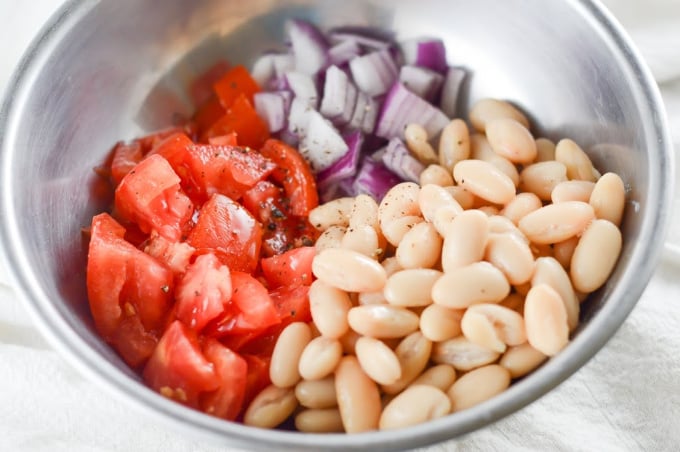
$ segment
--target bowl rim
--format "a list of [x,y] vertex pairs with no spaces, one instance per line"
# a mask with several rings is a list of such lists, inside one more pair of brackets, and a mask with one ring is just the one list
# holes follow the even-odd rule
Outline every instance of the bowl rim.
[[637,85],[632,88],[638,102],[649,115],[659,152],[650,154],[650,177],[648,199],[657,201],[658,216],[647,215],[642,222],[638,243],[634,244],[626,274],[635,271],[635,278],[627,278],[628,284],[615,287],[610,296],[617,303],[606,303],[563,352],[526,378],[512,385],[507,391],[473,408],[416,426],[387,432],[376,431],[357,434],[314,434],[260,429],[224,421],[184,407],[164,398],[133,379],[105,359],[80,336],[59,313],[42,290],[22,250],[19,230],[13,216],[8,162],[24,99],[29,95],[31,83],[62,34],[99,2],[90,0],[68,0],[50,18],[25,52],[8,85],[0,112],[0,176],[0,211],[6,213],[0,224],[0,252],[18,297],[27,309],[35,324],[53,347],[84,375],[123,400],[143,411],[153,414],[197,438],[202,434],[224,444],[260,449],[329,450],[393,450],[417,447],[455,438],[492,423],[527,406],[564,381],[590,360],[615,333],[634,307],[648,283],[659,260],[669,221],[674,182],[673,178],[674,162],[670,134],[660,93],[650,71],[621,26],[598,0],[565,0],[611,40]]

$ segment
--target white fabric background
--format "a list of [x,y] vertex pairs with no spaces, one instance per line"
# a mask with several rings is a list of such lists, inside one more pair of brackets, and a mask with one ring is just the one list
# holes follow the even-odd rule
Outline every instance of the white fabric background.
[[[590,363],[561,386],[530,406],[490,427],[457,440],[430,447],[427,451],[662,451],[680,450],[680,285],[678,281],[678,255],[668,251],[637,307],[613,339]],[[163,423],[133,410],[75,372],[39,337],[6,282],[5,271],[0,267],[0,451],[56,452],[103,451],[202,451],[226,450],[213,444],[201,444],[180,434]],[[604,3],[610,7],[634,39],[661,85],[675,142],[680,144],[680,0],[608,0]],[[30,40],[53,11],[61,4],[61,0],[0,0],[0,92],[4,91],[12,69]],[[676,201],[676,213],[671,240],[680,243],[678,205]]]

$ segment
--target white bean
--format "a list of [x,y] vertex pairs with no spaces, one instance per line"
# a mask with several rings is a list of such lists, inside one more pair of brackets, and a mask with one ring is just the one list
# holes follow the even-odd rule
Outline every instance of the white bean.
[[548,356],[554,356],[568,344],[569,338],[569,331],[565,306],[559,294],[551,287],[546,284],[539,284],[531,289],[527,295],[524,308],[525,326],[529,345]]
[[548,205],[526,215],[519,222],[518,227],[531,241],[537,244],[550,244],[563,241],[581,233],[594,218],[594,210],[589,204],[578,201],[569,201],[561,203]]
[[345,197],[333,200],[318,206],[311,210],[308,217],[310,224],[320,231],[324,231],[332,226],[340,226],[347,227],[349,223],[349,219],[354,205],[354,198],[350,197]]
[[550,140],[546,138],[536,138],[537,155],[536,160],[537,162],[550,161],[555,160],[555,143]]
[[307,380],[316,380],[324,378],[332,374],[339,362],[342,355],[342,346],[338,339],[332,339],[324,336],[320,336],[311,340],[307,345],[300,356],[298,368],[300,376]]
[[417,378],[411,383],[411,386],[420,385],[428,385],[433,386],[443,391],[447,391],[450,386],[454,383],[457,377],[456,371],[451,365],[445,364],[438,364],[427,369]]
[[317,254],[326,249],[331,248],[341,248],[343,238],[346,232],[346,227],[342,226],[330,226],[322,233],[315,243],[315,247]]
[[467,210],[454,217],[445,235],[441,252],[442,267],[445,272],[450,272],[456,269],[482,260],[488,239],[489,229],[489,221],[488,216],[478,210]]
[[317,380],[301,380],[295,387],[295,395],[300,404],[305,407],[317,409],[332,408],[337,406],[337,399],[335,391],[335,387],[334,376],[330,376],[326,378]]
[[425,268],[430,268],[435,266],[439,259],[442,248],[442,239],[432,223],[422,222],[413,226],[403,237],[396,249],[396,257],[401,267],[406,269]]
[[424,127],[419,124],[413,123],[408,125],[407,125],[404,131],[404,139],[408,148],[411,152],[421,163],[426,164],[436,163],[439,160],[437,154],[429,143],[427,132]]
[[597,179],[592,162],[588,156],[573,140],[567,139],[562,139],[557,143],[555,151],[555,159],[564,164],[567,168],[567,175],[570,180],[583,180],[595,182]]
[[550,196],[553,203],[559,203],[569,201],[576,201],[589,202],[590,197],[596,183],[590,181],[576,180],[572,180],[570,181],[563,181],[555,186]]
[[448,364],[461,371],[468,371],[491,363],[496,361],[500,355],[495,351],[472,342],[463,336],[460,336],[455,338],[440,342],[434,344],[431,358],[433,362],[440,364]]
[[584,232],[575,248],[571,263],[570,271],[571,279],[576,290],[587,293],[595,291],[605,283],[615,266],[622,248],[622,235],[617,226],[608,220],[599,219],[593,221]]
[[478,304],[467,309],[461,321],[461,329],[466,338],[470,341],[501,353],[506,350],[506,345],[519,345],[527,341],[522,315],[510,309],[496,304]]
[[529,343],[513,346],[508,348],[501,358],[499,364],[504,367],[509,371],[512,378],[519,378],[526,375],[534,370],[539,366],[547,359],[546,355],[535,349]]
[[295,426],[298,431],[310,433],[339,433],[344,431],[341,415],[337,408],[328,408],[326,409],[307,409],[300,412],[295,416]]
[[493,234],[489,237],[485,254],[485,260],[489,262],[502,271],[510,284],[515,285],[526,283],[531,279],[534,271],[534,258],[531,250],[527,242],[522,239],[520,234],[513,233],[505,234]]
[[520,174],[520,182],[519,187],[521,191],[534,193],[542,200],[547,201],[551,200],[552,193],[555,187],[567,180],[567,171],[566,167],[563,163],[555,161],[547,161],[532,164],[525,167]]
[[246,410],[244,415],[243,424],[263,428],[272,428],[276,427],[285,421],[294,411],[298,405],[292,388],[280,388],[274,385],[270,385],[257,394]]
[[510,292],[510,285],[501,271],[488,262],[477,262],[444,274],[434,285],[432,291],[432,298],[434,302],[443,306],[455,309],[463,309],[478,303],[497,303],[504,299]]
[[406,308],[388,305],[377,305],[366,305],[354,307],[348,312],[348,321],[351,328],[358,333],[362,335],[378,338],[398,338],[403,337],[417,330],[419,321],[418,316]]
[[355,345],[355,350],[357,358],[364,372],[374,381],[379,384],[387,385],[392,384],[400,378],[402,373],[401,367],[396,353],[381,341],[373,338],[364,336],[358,339]]
[[385,269],[374,260],[358,252],[345,249],[326,249],[314,257],[312,264],[312,269],[315,276],[320,280],[331,286],[350,292],[376,291],[383,289],[386,279]]
[[323,336],[331,338],[338,338],[345,334],[349,327],[347,321],[347,315],[352,305],[350,298],[346,292],[326,284],[320,280],[316,280],[312,284],[309,291],[309,298],[311,315],[315,325]]
[[510,383],[510,375],[508,370],[498,365],[489,365],[471,371],[464,375],[453,384],[447,393],[452,402],[454,413],[469,408],[485,401],[499,394],[509,387]]
[[280,334],[273,349],[269,371],[270,379],[275,386],[282,388],[293,387],[300,379],[300,374],[298,370],[298,364],[303,351],[311,339],[311,332],[309,327],[306,323],[300,322],[295,322],[288,325]]
[[478,132],[485,132],[487,124],[494,119],[505,118],[511,118],[516,120],[526,127],[529,128],[529,122],[526,116],[514,106],[508,102],[496,99],[487,98],[477,101],[472,107],[469,113],[469,118],[472,125]]
[[409,387],[397,396],[390,402],[386,405],[380,418],[379,427],[382,430],[402,428],[418,424],[447,415],[451,412],[451,402],[446,394],[441,390],[435,387],[427,385],[414,385]]
[[383,293],[385,298],[391,305],[408,307],[429,306],[432,302],[431,294],[433,286],[442,274],[442,272],[432,269],[420,268],[398,271],[388,278]]
[[486,135],[490,145],[495,152],[501,156],[506,158],[512,162],[525,164],[531,162],[536,158],[537,150],[535,140],[527,128],[515,119],[505,118],[493,120],[486,124]]
[[495,204],[505,204],[511,201],[515,197],[516,191],[515,185],[511,178],[491,163],[480,160],[464,160],[455,165],[453,173],[455,181],[460,185],[479,197]]
[[424,309],[420,316],[420,329],[423,335],[429,340],[439,342],[453,338],[461,334],[461,320],[464,313],[463,309],[452,309],[436,304],[431,304]]
[[401,391],[411,383],[415,378],[421,374],[427,365],[432,352],[432,342],[426,338],[421,332],[416,331],[403,338],[394,350],[399,362],[401,369],[401,376],[398,380],[391,384],[381,386],[384,393],[391,394],[395,394]]
[[443,187],[455,185],[453,179],[451,172],[442,166],[435,164],[430,164],[420,174],[419,182],[421,186],[429,184],[437,185]]
[[456,163],[462,160],[469,158],[470,154],[470,136],[468,128],[465,122],[460,119],[453,119],[448,125],[444,127],[440,135],[439,148],[439,164],[447,169],[451,172]]
[[535,273],[531,282],[532,286],[537,286],[542,284],[546,284],[556,291],[564,303],[569,331],[573,331],[578,324],[580,307],[578,299],[574,291],[571,281],[567,272],[555,258],[549,257],[537,258]]
[[604,219],[609,221],[618,227],[620,225],[624,210],[626,196],[624,183],[620,177],[614,173],[605,173],[597,182],[591,194],[589,201],[595,212],[595,216],[599,219]]
[[373,430],[378,428],[382,406],[378,387],[363,371],[356,357],[352,356],[345,356],[341,360],[335,372],[335,387],[338,401],[338,405],[344,429],[347,433],[355,433]]
[[539,197],[533,193],[519,193],[515,198],[506,205],[501,212],[501,215],[503,215],[510,219],[516,226],[522,218],[528,214],[542,207],[542,203]]

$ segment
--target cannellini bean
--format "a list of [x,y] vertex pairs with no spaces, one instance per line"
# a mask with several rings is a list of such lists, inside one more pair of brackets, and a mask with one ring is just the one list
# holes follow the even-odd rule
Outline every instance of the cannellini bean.
[[341,344],[343,348],[343,353],[346,355],[355,355],[355,348],[356,342],[361,336],[360,334],[351,329],[349,329],[340,339]]
[[276,427],[285,421],[294,411],[298,405],[293,388],[281,388],[271,384],[255,396],[245,412],[243,422],[247,425],[263,428],[272,428]]
[[432,223],[422,222],[413,226],[403,237],[396,249],[396,257],[401,267],[406,269],[425,268],[431,268],[438,262],[442,248],[442,239]]
[[493,120],[503,118],[510,118],[516,120],[525,127],[529,128],[529,122],[526,116],[514,106],[508,102],[495,99],[481,99],[473,105],[469,113],[469,118],[472,125],[478,132],[485,132],[487,124]]
[[385,270],[387,278],[391,276],[395,273],[403,269],[395,256],[384,259],[381,264]]
[[336,408],[329,408],[327,409],[307,409],[300,412],[295,416],[295,426],[298,431],[310,433],[339,433],[344,431],[340,411]]
[[481,346],[470,341],[462,335],[455,338],[440,342],[434,344],[431,358],[433,362],[440,364],[448,364],[453,366],[456,370],[467,371],[489,364],[496,361],[500,355],[499,353],[486,347]]
[[519,173],[516,167],[511,161],[495,152],[492,148],[485,136],[477,134],[471,137],[471,158],[477,160],[482,160],[492,164],[511,179],[516,187],[518,186],[520,181]]
[[550,196],[553,203],[559,203],[569,201],[576,201],[589,202],[590,196],[595,186],[595,183],[590,181],[576,180],[569,181],[563,181],[555,186]]
[[456,269],[482,260],[488,239],[489,232],[489,221],[488,216],[478,210],[468,210],[459,214],[453,219],[448,227],[441,251],[441,255],[442,267],[445,272],[450,272]]
[[569,331],[571,331],[578,326],[580,306],[569,277],[566,271],[556,259],[551,257],[537,258],[535,272],[531,282],[532,286],[544,284],[549,286],[557,292],[564,303]]
[[399,362],[401,369],[401,377],[393,383],[381,386],[384,393],[391,394],[395,394],[401,391],[411,383],[415,378],[421,374],[427,365],[431,355],[432,349],[432,342],[426,338],[421,332],[417,331],[410,334],[401,341],[394,350]]
[[504,299],[510,292],[510,285],[501,271],[488,262],[477,262],[464,267],[458,268],[447,273],[437,280],[432,289],[432,298],[434,302],[443,306],[455,309],[463,309],[477,303],[497,303]]
[[395,352],[380,340],[365,336],[358,339],[355,345],[355,350],[357,358],[364,372],[374,381],[379,384],[388,385],[397,381],[401,376],[402,371],[401,366]]
[[401,217],[382,225],[382,231],[384,236],[391,245],[398,246],[405,235],[416,225],[424,221],[421,216],[408,215],[410,216]]
[[624,183],[618,175],[610,172],[605,174],[600,177],[592,191],[589,201],[595,212],[595,216],[599,219],[604,219],[609,221],[618,227],[620,225],[624,210],[626,196]]
[[451,387],[447,393],[452,403],[454,413],[469,408],[485,401],[499,394],[509,387],[510,383],[510,375],[507,369],[496,364],[486,366],[473,370],[459,378]]
[[567,180],[567,172],[566,167],[563,163],[555,161],[547,161],[535,163],[525,167],[520,174],[520,182],[519,187],[521,191],[534,193],[542,200],[547,201],[551,200],[551,195],[555,187]]
[[370,195],[361,194],[354,198],[354,202],[348,223],[349,227],[356,227],[362,225],[368,225],[378,229],[379,224],[378,219],[378,204]]
[[561,242],[581,233],[594,218],[594,210],[589,204],[578,201],[569,201],[561,203],[548,205],[526,215],[519,222],[518,227],[531,241],[537,244],[549,244]]
[[422,333],[427,339],[438,342],[453,338],[461,334],[461,321],[464,311],[461,309],[452,309],[436,304],[431,304],[424,309],[420,316],[420,329]]
[[341,243],[341,247],[344,249],[352,250],[374,259],[383,254],[384,250],[381,246],[379,236],[375,228],[367,224],[363,224],[352,227],[349,227],[343,237]]
[[555,151],[555,159],[564,164],[567,168],[567,175],[570,180],[582,180],[595,182],[597,178],[594,172],[593,164],[588,156],[573,140],[567,139],[562,139],[557,143]]
[[385,269],[374,260],[358,252],[346,249],[326,249],[314,257],[312,264],[312,269],[315,276],[320,280],[331,286],[350,292],[376,291],[383,289],[386,279]]
[[298,364],[303,351],[311,339],[311,332],[310,328],[306,323],[300,322],[294,322],[289,325],[281,332],[273,350],[271,359],[269,372],[271,382],[276,386],[282,388],[293,387],[300,379],[300,374],[298,370]]
[[430,305],[432,302],[431,294],[433,285],[442,274],[442,272],[432,269],[422,268],[414,268],[396,272],[388,278],[383,292],[384,296],[388,303],[397,306],[411,307],[426,306]]
[[419,321],[418,316],[414,313],[405,308],[396,306],[375,304],[377,305],[366,305],[354,307],[348,312],[348,321],[351,328],[358,333],[362,335],[378,338],[398,338],[403,337],[417,330]]
[[433,184],[423,185],[419,193],[418,203],[423,216],[429,223],[434,221],[436,212],[443,207],[452,207],[456,213],[460,213],[464,210],[448,190],[440,186]]
[[446,394],[441,390],[433,386],[425,385],[414,385],[409,387],[397,396],[385,406],[379,422],[379,429],[386,430],[406,427],[418,424],[447,415],[451,412],[451,402]]
[[542,203],[539,197],[533,193],[520,193],[502,209],[501,214],[502,215],[509,218],[516,226],[522,218],[528,214],[542,207]]
[[449,192],[458,203],[464,210],[472,208],[475,202],[475,196],[468,190],[463,187],[459,186],[451,186],[443,188]]
[[321,335],[331,338],[338,338],[345,334],[349,327],[347,320],[347,315],[352,305],[349,295],[344,291],[331,286],[319,280],[315,280],[311,285],[309,292],[310,309],[312,318]]
[[385,195],[379,205],[378,212],[379,225],[384,230],[385,224],[389,223],[399,218],[407,216],[420,216],[420,210],[418,202],[420,189],[419,185],[411,182],[403,182],[392,187]]
[[309,408],[317,409],[332,408],[337,406],[337,399],[335,389],[334,375],[325,378],[316,380],[301,380],[295,387],[295,395],[300,405]]
[[348,433],[355,433],[373,430],[378,428],[382,408],[378,386],[363,371],[356,357],[352,356],[345,356],[341,360],[335,372],[335,386],[340,414],[344,430]]
[[553,245],[553,250],[555,259],[566,269],[569,269],[571,261],[575,248],[578,243],[579,239],[578,237],[573,237],[571,238]]
[[408,148],[415,157],[423,164],[430,164],[438,162],[438,158],[437,154],[429,143],[429,138],[424,127],[419,124],[413,123],[408,125],[407,125],[404,131],[404,139]]
[[546,355],[535,349],[530,344],[526,343],[508,348],[501,358],[499,364],[509,371],[511,378],[519,378],[526,375],[536,369],[547,359]]
[[567,314],[564,303],[560,296],[553,288],[546,284],[540,284],[533,287],[527,295],[524,308],[524,315],[526,332],[529,345],[548,356],[554,356],[568,344],[569,338],[569,330],[567,320]]
[[528,241],[514,223],[508,218],[499,214],[500,215],[489,216],[488,220],[489,222],[489,234],[505,234],[507,233],[516,235],[524,242],[528,243]]
[[570,270],[571,279],[576,290],[587,293],[593,292],[603,285],[613,270],[621,251],[622,245],[622,235],[617,226],[608,220],[599,219],[593,221],[584,232],[575,248],[571,263]]
[[485,253],[485,260],[489,262],[502,271],[510,284],[515,285],[526,283],[531,279],[534,271],[534,258],[531,250],[528,244],[517,234],[493,234],[489,237]]
[[494,206],[488,205],[480,207],[476,209],[485,214],[489,217],[495,216],[500,214],[500,209]]
[[550,140],[546,138],[537,138],[536,141],[537,155],[536,160],[537,162],[550,161],[555,160],[555,143]]
[[[489,327],[495,331],[493,335],[504,344],[512,346],[524,343],[527,339],[522,315],[506,307],[495,304],[478,304],[467,309],[461,321],[461,329],[466,338],[481,345],[486,345],[480,341],[481,337],[475,334],[477,327],[482,324],[485,324],[480,332]],[[505,347],[501,347],[504,351]]]
[[430,164],[420,173],[419,182],[421,186],[428,184],[433,184],[443,187],[455,185],[453,179],[451,172],[444,167],[436,164]]
[[422,374],[411,383],[411,386],[420,385],[428,385],[433,386],[443,391],[447,391],[450,386],[455,382],[457,375],[453,366],[446,364],[439,364],[426,369]]
[[435,214],[434,219],[432,223],[434,227],[442,238],[446,237],[449,234],[453,224],[453,219],[462,212],[456,207],[450,206],[444,206],[437,210]]
[[460,119],[453,119],[449,124],[442,129],[439,142],[439,164],[451,172],[456,163],[462,160],[470,158],[470,136],[468,128],[465,122]]
[[358,294],[358,301],[357,299],[359,305],[387,304],[388,302],[384,295],[383,291],[379,291],[375,292],[363,292]]
[[514,182],[504,173],[491,163],[480,160],[465,160],[456,164],[453,171],[454,178],[457,183],[471,192],[475,195],[490,202],[498,204],[505,204],[511,201],[515,197],[516,189]]
[[515,119],[505,118],[492,120],[486,124],[486,133],[487,139],[493,150],[501,156],[506,158],[512,162],[525,164],[531,162],[536,158],[537,150],[535,140],[527,128]]
[[324,231],[332,226],[339,226],[348,227],[350,216],[355,202],[353,197],[342,197],[320,205],[310,211],[308,217],[310,224],[320,231]]
[[343,238],[346,232],[346,227],[342,226],[329,226],[320,236],[315,243],[315,247],[317,254],[326,249],[331,248],[341,248]]
[[334,339],[322,336],[320,336],[311,340],[307,345],[300,356],[298,368],[300,376],[307,380],[315,380],[324,378],[332,374],[339,362],[342,355],[342,346],[338,339]]

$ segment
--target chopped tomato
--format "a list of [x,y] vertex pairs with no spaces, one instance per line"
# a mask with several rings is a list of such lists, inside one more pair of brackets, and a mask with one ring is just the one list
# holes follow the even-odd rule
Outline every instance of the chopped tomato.
[[311,285],[313,277],[312,272],[312,261],[316,253],[316,249],[312,246],[292,249],[282,254],[262,259],[261,262],[262,271],[271,288],[284,287],[289,287],[293,288],[303,285]]
[[247,69],[244,66],[240,65],[232,68],[225,73],[213,86],[214,90],[222,105],[226,109],[231,108],[235,101],[242,96],[252,104],[254,94],[261,90],[257,83],[250,75]]
[[[206,329],[206,334],[218,337],[226,335],[247,335],[251,334],[255,336],[269,327],[280,322],[277,310],[266,288],[256,279],[249,274],[241,272],[233,272],[231,276],[233,291],[231,299],[231,307],[211,325]],[[238,349],[238,345],[234,344],[234,349]]]
[[172,272],[153,258],[131,245],[123,239],[125,229],[106,213],[93,217],[88,255],[87,278],[88,296],[92,313],[96,326],[105,339],[112,336],[125,315],[138,315],[146,328],[150,330],[156,329],[162,324],[164,315],[169,308],[173,283]]
[[264,227],[262,254],[266,257],[277,255],[296,247],[312,245],[314,240],[318,237],[318,232],[309,223],[306,217],[294,217],[289,210],[289,201],[282,189],[268,181],[262,181],[243,195],[243,204]]
[[164,264],[176,274],[181,274],[185,272],[195,251],[194,248],[185,242],[172,242],[154,232],[151,235],[144,247],[144,252],[152,256]]
[[262,118],[259,117],[251,102],[243,94],[236,99],[223,116],[212,125],[201,137],[201,141],[206,142],[212,137],[223,135],[231,133],[236,133],[239,145],[250,147],[258,150],[269,137],[269,130],[267,125]]
[[260,225],[244,207],[229,198],[220,194],[216,194],[200,208],[197,222],[187,237],[187,242],[201,253],[212,252],[219,258],[222,263],[228,266],[230,270],[250,272],[254,271],[258,263],[262,237],[262,229]]
[[136,139],[136,142],[140,143],[144,156],[148,153],[156,146],[167,138],[175,134],[184,132],[184,128],[177,126],[173,126],[144,136]]
[[212,126],[214,124],[222,117],[226,114],[227,110],[222,105],[217,97],[213,95],[206,100],[197,110],[194,115],[191,122],[196,130],[197,136],[204,136]]
[[309,165],[297,150],[279,140],[269,139],[264,144],[261,150],[262,155],[272,160],[278,166],[272,175],[278,182],[283,184],[284,189],[290,201],[290,210],[293,215],[300,216],[307,216],[311,210],[317,206],[319,201],[315,180]]
[[144,379],[151,388],[167,397],[192,407],[199,408],[199,397],[201,393],[218,389],[220,385],[220,379],[213,363],[206,359],[201,350],[196,333],[179,321],[175,321],[169,325],[147,363],[143,372]]
[[125,219],[137,224],[143,232],[148,233],[154,230],[169,240],[176,241],[181,238],[183,228],[190,219],[193,213],[193,204],[182,191],[179,184],[180,179],[165,159],[159,155],[152,155],[142,161],[124,177],[115,192],[115,206],[118,213]]
[[242,409],[245,396],[248,377],[248,364],[246,360],[214,339],[208,339],[203,346],[203,351],[207,359],[212,362],[220,382],[218,389],[211,393],[205,394],[201,399],[201,409],[207,413],[228,420],[235,420]]
[[309,303],[309,286],[300,286],[296,287],[281,287],[269,293],[277,310],[282,325],[285,326],[296,321],[305,322],[311,322],[311,313]]
[[223,313],[232,297],[232,281],[228,267],[224,266],[213,254],[205,254],[197,257],[194,263],[190,265],[181,280],[176,290],[177,310],[177,318],[196,331],[200,331],[209,322]]
[[238,146],[237,140],[237,136],[235,132],[231,132],[231,133],[224,135],[209,138],[209,145],[228,146]]
[[124,317],[111,337],[111,342],[125,362],[132,367],[136,368],[144,364],[152,354],[158,342],[157,334],[146,330],[142,324],[138,316],[133,315]]
[[270,357],[263,355],[243,354],[242,356],[247,363],[248,369],[243,407],[247,407],[257,394],[271,383],[269,375],[269,371]]
[[130,143],[119,142],[114,148],[110,174],[114,185],[117,186],[123,178],[126,175],[142,160],[143,156],[142,145],[137,141]]
[[230,68],[230,64],[224,60],[220,60],[214,64],[206,71],[202,75],[198,77],[191,83],[189,91],[191,97],[194,105],[200,105],[209,99],[213,94],[213,85],[228,72]]

